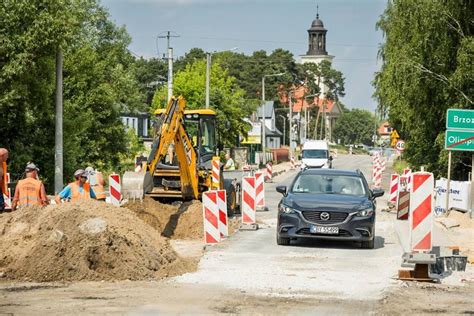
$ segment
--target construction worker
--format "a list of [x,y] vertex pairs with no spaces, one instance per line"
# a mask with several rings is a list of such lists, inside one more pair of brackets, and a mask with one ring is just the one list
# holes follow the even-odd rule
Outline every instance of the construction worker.
[[88,176],[88,181],[87,181],[91,186],[96,196],[97,201],[98,200],[104,201],[106,200],[106,196],[104,187],[105,183],[102,173],[96,170],[95,171],[93,167],[87,167],[85,170]]
[[55,200],[57,204],[61,204],[61,200],[66,200],[71,202],[75,202],[77,201],[95,199],[96,197],[94,192],[89,183],[87,183],[87,179],[88,179],[86,171],[82,169],[79,169],[74,172],[75,181],[69,184],[56,196]]
[[226,164],[224,166],[224,170],[235,170],[235,164],[232,158],[231,158],[229,153],[227,153],[225,154]]
[[4,210],[5,206],[4,201],[4,196],[7,192],[6,182],[4,176],[6,176],[7,170],[7,166],[6,162],[8,158],[8,154],[9,154],[8,150],[4,148],[0,148],[0,212],[1,214]]
[[46,194],[45,188],[42,181],[38,180],[38,176],[39,168],[33,163],[28,163],[25,168],[25,172],[26,176],[25,179],[19,181],[15,189],[14,197],[13,199],[12,210],[16,210],[18,206],[19,208],[24,207],[32,205],[37,205],[44,206],[49,204]]

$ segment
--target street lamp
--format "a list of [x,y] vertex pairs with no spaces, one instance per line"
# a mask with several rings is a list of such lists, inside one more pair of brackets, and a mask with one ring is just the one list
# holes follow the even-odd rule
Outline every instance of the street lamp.
[[205,104],[206,109],[210,108],[209,107],[210,99],[210,85],[211,57],[212,54],[217,53],[231,51],[237,50],[238,48],[239,47],[236,47],[226,50],[210,52],[206,52],[206,97]]
[[263,160],[263,164],[266,164],[266,145],[265,124],[265,79],[266,77],[270,77],[281,76],[285,74],[283,71],[282,73],[280,73],[265,75],[262,78],[262,129],[262,142]]
[[283,115],[277,115],[282,118],[283,118],[283,125],[284,123],[283,132],[283,146],[285,145],[286,133],[286,117]]

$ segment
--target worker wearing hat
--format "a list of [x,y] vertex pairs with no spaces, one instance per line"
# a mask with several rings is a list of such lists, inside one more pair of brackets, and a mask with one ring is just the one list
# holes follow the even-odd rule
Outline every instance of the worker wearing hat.
[[44,206],[49,204],[46,194],[45,188],[42,181],[38,180],[38,176],[39,168],[35,164],[30,162],[26,165],[25,170],[25,179],[19,181],[15,189],[14,197],[13,199],[12,210],[16,210],[18,206],[21,208],[24,207],[33,205]]
[[75,181],[69,184],[56,196],[55,200],[57,204],[61,204],[61,200],[64,200],[73,202],[85,200],[96,199],[96,196],[94,192],[89,183],[87,183],[88,176],[86,171],[82,169],[79,169],[74,172]]

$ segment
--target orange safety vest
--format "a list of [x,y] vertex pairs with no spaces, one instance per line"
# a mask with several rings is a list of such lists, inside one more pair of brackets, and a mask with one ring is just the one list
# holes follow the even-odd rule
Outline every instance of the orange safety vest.
[[80,200],[87,200],[91,199],[90,194],[90,184],[86,183],[84,183],[82,192],[80,192],[80,186],[75,182],[73,182],[68,185],[71,189],[71,202],[77,201]]
[[36,179],[32,178],[26,178],[19,181],[17,185],[19,192],[19,197],[18,206],[23,207],[33,205],[42,205],[41,194],[41,190],[42,182]]
[[6,176],[8,171],[7,170],[7,165],[5,161],[2,164],[3,173],[3,177],[1,178],[0,179],[0,194],[2,193],[7,194],[7,180],[6,182],[7,177]]
[[93,190],[96,196],[96,199],[99,200],[105,200],[106,198],[105,190],[103,186],[99,184],[97,184],[93,186]]

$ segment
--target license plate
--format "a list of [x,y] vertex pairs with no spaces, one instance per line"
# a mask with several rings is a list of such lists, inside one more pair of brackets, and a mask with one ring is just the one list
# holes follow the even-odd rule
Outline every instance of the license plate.
[[337,227],[329,226],[331,227],[321,226],[316,226],[312,225],[310,228],[310,233],[328,234],[331,235],[339,234],[339,228]]

